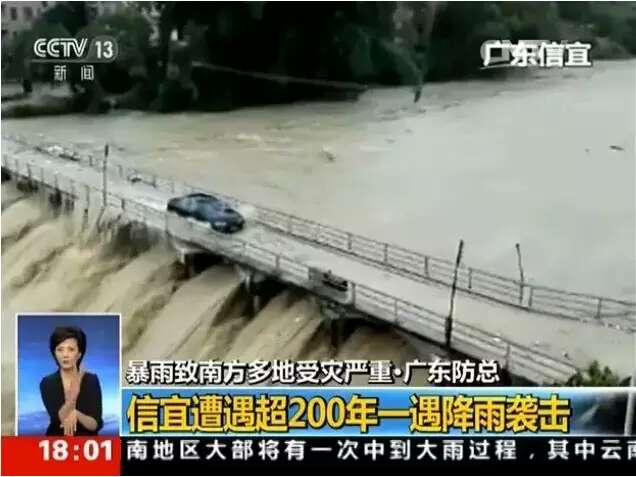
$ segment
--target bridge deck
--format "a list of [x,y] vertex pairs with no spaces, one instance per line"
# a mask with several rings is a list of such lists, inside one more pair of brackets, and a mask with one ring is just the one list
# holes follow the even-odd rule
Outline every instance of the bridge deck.
[[[541,361],[546,354],[580,369],[596,359],[626,376],[633,366],[634,340],[628,333],[598,324],[545,316],[508,306],[495,304],[467,294],[458,293],[455,306],[455,329],[460,330],[462,325],[469,325],[462,333],[454,333],[453,346],[476,357],[489,357],[482,343],[478,346],[471,338],[471,329],[477,329],[489,334],[494,349],[499,349],[508,340],[522,347],[528,360],[538,356],[534,373],[524,373],[523,366],[519,369],[520,373],[535,379],[541,375]],[[447,287],[414,281],[405,276],[395,274],[330,249],[287,235],[249,220],[249,211],[245,211],[249,221],[245,230],[234,235],[251,246],[286,257],[295,262],[328,270],[351,281],[368,289],[381,291],[387,298],[387,303],[394,298],[400,300],[400,310],[419,306],[443,316],[447,315],[449,304],[449,292]],[[46,155],[7,140],[3,140],[3,165],[11,170],[16,167],[12,161],[19,160],[18,168],[26,176],[26,161],[34,163],[32,174],[35,181],[46,175],[51,183],[56,172],[59,180],[72,178],[78,194],[85,185],[101,191],[102,177],[98,170],[78,163]],[[135,202],[144,206],[147,221],[157,227],[167,226],[173,230],[184,230],[192,225],[171,217],[165,218],[165,202],[174,194],[139,182],[133,184],[120,178],[114,170],[108,170],[108,193],[126,199],[128,208]],[[420,335],[439,341],[441,332],[437,323],[419,330]],[[361,310],[382,318],[387,310],[378,308],[375,314],[372,306]],[[90,200],[99,200],[99,193],[93,192]],[[289,281],[297,281],[302,274],[295,277],[287,277]],[[522,352],[517,358],[520,362],[525,359]],[[398,324],[409,330],[401,321],[398,317]],[[546,372],[542,379],[548,379],[550,372]],[[401,316],[396,306],[396,316]]]

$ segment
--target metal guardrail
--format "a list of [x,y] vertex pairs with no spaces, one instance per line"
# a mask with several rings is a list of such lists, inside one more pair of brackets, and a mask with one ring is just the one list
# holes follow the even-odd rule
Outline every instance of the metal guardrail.
[[[169,221],[167,212],[109,192],[105,205],[114,209],[131,220],[145,223],[170,235],[227,256],[237,262],[252,266],[277,277],[284,282],[291,283],[320,295],[320,291],[309,278],[309,267],[291,257],[248,242],[237,237],[217,234],[201,223],[171,215]],[[511,373],[523,376],[537,382],[556,382],[563,381],[576,372],[576,367],[570,363],[462,323],[456,322],[453,327],[451,342],[452,348],[476,358],[497,360],[504,363]],[[435,342],[444,343],[445,316],[441,314],[358,283],[352,283],[351,307]],[[102,193],[102,189],[47,170],[29,161],[2,155],[2,167],[30,182],[39,183],[73,196],[77,200],[88,204]]]
[[[594,295],[570,292],[520,281],[468,266],[461,265],[458,270],[458,289],[470,294],[501,303],[536,312],[583,321],[601,321],[628,330],[634,330],[636,321],[636,303]],[[408,276],[419,281],[432,281],[448,286],[452,285],[455,265],[451,261],[411,251],[401,247],[367,238],[284,213],[256,206],[259,222],[293,236],[303,238],[357,257]]]
[[[250,206],[256,213],[256,219],[260,224],[298,238],[304,239],[375,264],[419,281],[431,281],[448,286],[452,285],[455,265],[451,261],[412,251],[402,247],[371,239],[286,213],[244,202],[232,197],[167,179],[163,179],[151,173],[141,171],[110,160],[110,167],[114,169],[118,176],[126,180],[134,180],[174,194],[184,194],[194,192],[205,192],[218,196],[234,206]],[[611,325],[629,331],[636,331],[636,303],[595,295],[571,292],[525,282],[467,266],[461,265],[458,271],[458,290],[486,299],[527,310],[566,318]],[[81,162],[99,170],[103,167],[102,159],[55,145],[44,147],[31,145],[23,139],[9,138],[45,152]]]

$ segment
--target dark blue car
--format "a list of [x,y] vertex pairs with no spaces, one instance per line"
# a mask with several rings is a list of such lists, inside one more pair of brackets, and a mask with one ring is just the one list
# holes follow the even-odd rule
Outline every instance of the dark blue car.
[[184,196],[168,200],[167,209],[169,212],[173,212],[182,217],[190,217],[200,221],[209,223],[213,230],[223,233],[235,233],[243,228],[245,221],[241,214],[232,208],[225,202],[211,195],[200,193],[195,193]]

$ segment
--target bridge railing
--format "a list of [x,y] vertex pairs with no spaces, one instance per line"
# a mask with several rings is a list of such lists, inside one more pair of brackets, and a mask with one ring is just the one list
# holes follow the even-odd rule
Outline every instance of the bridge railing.
[[[232,197],[167,179],[163,179],[151,173],[123,165],[116,161],[111,161],[110,168],[115,170],[118,176],[127,180],[133,179],[174,194],[184,194],[194,192],[207,192],[222,198],[234,207],[249,206],[256,212],[256,220],[263,225],[301,239],[308,240],[408,276],[419,281],[431,281],[448,286],[452,286],[455,264],[451,261],[409,250],[402,247],[369,238],[269,208],[243,202]],[[525,282],[461,264],[458,273],[458,290],[486,299],[531,311],[588,322],[597,322],[636,332],[636,302],[621,300],[595,295],[571,292]],[[102,161],[88,154],[81,154],[65,148],[63,156],[68,156],[101,170]],[[12,139],[28,144],[24,139]]]
[[[108,193],[106,205],[131,220],[145,223],[170,235],[227,256],[237,262],[252,266],[276,276],[281,280],[307,289],[316,294],[322,294],[309,279],[309,267],[292,257],[249,242],[238,237],[214,233],[209,227],[198,222],[169,215],[164,211],[113,193]],[[451,344],[452,348],[475,358],[496,360],[503,363],[511,372],[539,382],[563,382],[577,370],[571,363],[456,321],[452,329]],[[351,307],[435,342],[444,343],[446,316],[421,306],[394,297],[386,293],[358,283],[352,283]],[[90,201],[102,194],[102,189],[76,180],[28,161],[2,155],[2,166],[21,177],[71,195],[81,202]]]

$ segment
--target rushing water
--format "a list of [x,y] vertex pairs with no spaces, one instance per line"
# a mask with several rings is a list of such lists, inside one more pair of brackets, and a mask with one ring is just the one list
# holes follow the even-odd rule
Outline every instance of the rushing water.
[[354,103],[310,103],[239,110],[228,113],[155,115],[137,112],[118,112],[104,116],[76,116],[3,121],[3,131],[33,134],[99,151],[108,140],[113,154],[137,166],[309,218],[442,257],[453,258],[460,237],[466,241],[464,260],[467,264],[511,276],[518,276],[515,243],[520,242],[527,279],[552,286],[634,300],[635,290],[635,170],[634,153],[636,62],[596,63],[592,69],[543,71],[504,81],[472,81],[427,85],[417,105],[407,89],[371,90]]
[[247,316],[248,299],[240,285],[239,275],[230,265],[216,265],[190,279],[186,278],[183,267],[177,263],[174,252],[164,242],[152,243],[142,239],[125,240],[131,236],[111,226],[96,234],[94,229],[83,226],[79,215],[56,215],[32,198],[24,198],[10,185],[2,185],[3,203],[12,204],[3,209],[2,218],[2,434],[12,433],[13,415],[15,344],[14,314],[21,311],[122,312],[122,334],[123,364],[132,359],[237,359],[243,361],[285,359],[387,359],[402,364],[417,357],[422,358],[404,339],[389,330],[361,325],[348,334],[343,342],[335,346],[314,302],[308,295],[287,290],[272,298],[255,317]]

